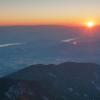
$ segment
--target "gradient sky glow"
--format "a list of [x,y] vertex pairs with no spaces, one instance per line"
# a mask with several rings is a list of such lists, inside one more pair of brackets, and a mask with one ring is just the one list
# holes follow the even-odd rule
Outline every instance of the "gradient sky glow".
[[100,0],[0,0],[0,25],[20,25],[37,24],[65,24],[63,25],[72,24],[81,24],[88,20],[93,20],[97,22],[99,25],[100,21]]

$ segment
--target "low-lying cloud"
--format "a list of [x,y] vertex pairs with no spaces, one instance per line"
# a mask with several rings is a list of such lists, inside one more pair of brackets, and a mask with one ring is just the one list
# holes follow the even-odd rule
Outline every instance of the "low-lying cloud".
[[7,44],[0,44],[0,48],[2,48],[12,46],[22,45],[24,43],[9,43]]
[[68,38],[70,39],[62,40],[61,41],[61,42],[68,43],[76,40],[80,38]]

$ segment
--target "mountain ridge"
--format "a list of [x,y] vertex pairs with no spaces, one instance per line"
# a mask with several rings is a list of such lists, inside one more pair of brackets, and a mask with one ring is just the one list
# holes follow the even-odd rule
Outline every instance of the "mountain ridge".
[[28,67],[16,72],[1,78],[0,81],[0,100],[34,100],[32,99],[39,100],[99,100],[100,98],[100,65],[98,65],[94,63],[82,63],[68,62],[64,62],[66,63],[56,64],[51,64],[47,65],[42,64],[32,65]]

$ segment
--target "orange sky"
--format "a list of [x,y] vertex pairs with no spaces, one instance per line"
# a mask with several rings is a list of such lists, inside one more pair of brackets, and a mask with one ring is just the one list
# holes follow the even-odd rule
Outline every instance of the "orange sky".
[[100,0],[66,0],[0,0],[0,25],[34,25],[51,24],[68,25],[84,25],[85,22],[91,20],[92,20],[97,23],[95,24],[100,24],[100,11],[97,9],[100,9]]
[[34,19],[36,20],[32,19],[16,19],[14,20],[4,20],[6,21],[2,20],[1,19],[0,25],[4,25],[2,26],[9,25],[81,25],[82,23],[81,24],[81,20],[77,19],[77,20],[68,19],[70,20],[66,19]]

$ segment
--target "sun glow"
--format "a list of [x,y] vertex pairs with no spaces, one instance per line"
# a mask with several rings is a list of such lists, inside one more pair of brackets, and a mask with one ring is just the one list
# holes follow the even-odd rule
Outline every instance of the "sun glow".
[[96,24],[92,21],[88,21],[86,24],[87,27],[90,28],[94,27],[95,25]]

